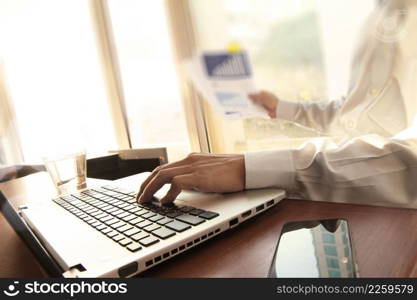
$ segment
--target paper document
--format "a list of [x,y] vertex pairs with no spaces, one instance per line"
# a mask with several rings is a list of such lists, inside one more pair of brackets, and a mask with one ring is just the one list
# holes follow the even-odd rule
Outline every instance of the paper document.
[[248,98],[248,94],[256,92],[251,69],[247,53],[243,51],[232,53],[225,51],[219,51],[217,52],[200,52],[185,63],[185,68],[188,75],[197,89],[208,102],[212,105],[227,119],[238,119],[258,117],[269,119],[269,116],[263,108],[255,104]]

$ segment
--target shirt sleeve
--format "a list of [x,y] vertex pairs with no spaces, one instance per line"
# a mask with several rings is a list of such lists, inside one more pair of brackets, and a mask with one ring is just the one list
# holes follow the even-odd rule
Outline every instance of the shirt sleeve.
[[276,111],[277,118],[278,118],[294,122],[300,125],[313,129],[322,133],[328,133],[333,128],[341,107],[345,99],[341,99],[339,100],[335,100],[328,102],[319,102],[311,103],[295,102],[283,100],[280,100],[277,106]]
[[283,150],[267,151],[246,153],[245,156],[246,180],[246,188],[250,189],[270,187],[279,185],[280,187],[291,188],[294,182],[295,170],[292,151],[287,149],[281,149]]
[[285,189],[288,197],[307,200],[401,207],[417,209],[417,139],[389,139],[374,135],[367,135],[339,144],[333,143],[330,139],[322,138],[314,139],[297,149],[282,149],[273,151],[249,153],[245,154],[246,178],[246,188],[251,189],[269,187],[275,187]]

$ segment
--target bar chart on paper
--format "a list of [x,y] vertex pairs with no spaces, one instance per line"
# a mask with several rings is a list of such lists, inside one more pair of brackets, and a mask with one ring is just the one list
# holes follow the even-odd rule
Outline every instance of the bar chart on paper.
[[247,56],[247,53],[242,52],[238,54],[205,54],[203,58],[207,73],[208,77],[246,77],[251,75],[251,72]]
[[226,51],[201,51],[192,58],[186,62],[185,66],[190,78],[197,88],[212,105],[221,113],[224,118],[232,120],[257,117],[264,118],[269,118],[264,109],[256,105],[248,98],[248,94],[256,91],[249,59],[247,52],[240,50],[237,52]]

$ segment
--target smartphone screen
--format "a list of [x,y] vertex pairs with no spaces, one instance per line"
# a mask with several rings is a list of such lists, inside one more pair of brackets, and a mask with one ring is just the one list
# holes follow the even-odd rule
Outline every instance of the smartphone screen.
[[284,225],[274,256],[269,273],[269,277],[292,277],[329,278],[340,277],[351,278],[358,277],[358,271],[354,260],[348,224],[346,220],[340,219],[332,219],[328,220],[321,220],[294,222],[288,223]]

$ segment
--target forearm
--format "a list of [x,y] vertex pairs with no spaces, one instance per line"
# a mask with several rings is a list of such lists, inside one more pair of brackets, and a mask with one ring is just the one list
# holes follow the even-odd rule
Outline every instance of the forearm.
[[314,142],[309,143],[298,149],[291,149],[245,154],[246,180],[246,188],[275,187],[285,189],[290,197],[319,201],[324,201],[350,203],[417,208],[417,188],[415,188],[415,179],[417,175],[417,140],[402,141],[382,138],[374,135],[370,135],[352,140],[342,145],[336,145],[323,139],[318,139]]
[[300,125],[314,129],[322,133],[329,133],[334,126],[336,120],[343,100],[332,101],[328,102],[307,103],[299,102],[295,102],[280,100],[277,106],[276,111],[277,118],[279,118],[294,122]]

